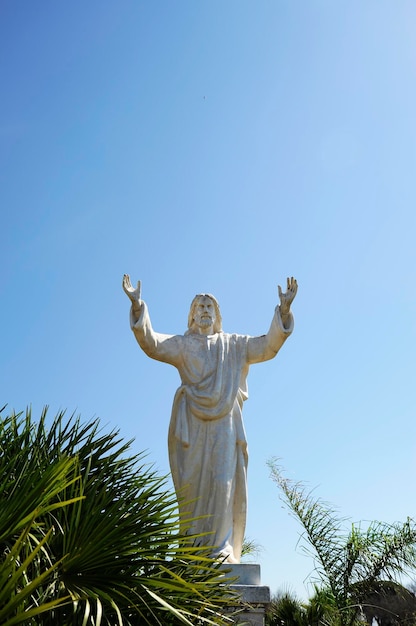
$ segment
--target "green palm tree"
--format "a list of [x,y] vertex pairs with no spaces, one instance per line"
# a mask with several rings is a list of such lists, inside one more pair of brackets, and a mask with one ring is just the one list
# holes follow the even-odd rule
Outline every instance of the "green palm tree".
[[351,626],[359,620],[361,611],[360,605],[379,580],[394,580],[415,570],[416,562],[416,524],[410,517],[403,523],[390,524],[379,522],[372,522],[365,529],[361,525],[352,524],[349,530],[345,528],[346,519],[338,517],[331,506],[311,494],[302,483],[295,483],[285,478],[276,461],[270,461],[271,476],[280,489],[282,498],[292,514],[300,523],[303,528],[304,550],[315,562],[316,579],[325,594],[325,618],[327,623],[342,626]]
[[225,624],[231,621],[227,612],[236,602],[223,577],[219,581],[219,564],[209,557],[208,548],[196,546],[198,538],[180,534],[175,496],[165,488],[165,481],[144,460],[141,454],[132,456],[129,452],[131,442],[123,443],[117,432],[102,433],[98,420],[85,424],[73,416],[66,421],[63,411],[49,421],[46,408],[36,424],[30,413],[4,416],[0,421],[0,623],[10,626],[22,623],[32,626],[103,626],[149,624]]
[[296,596],[288,592],[277,593],[273,598],[266,612],[266,617],[265,621],[267,626],[309,626],[306,620],[306,612],[304,604],[298,600]]
[[50,468],[40,480],[34,473],[30,461],[22,468],[18,462],[14,467],[0,450],[1,501],[0,512],[0,623],[7,626],[24,623],[39,623],[41,614],[69,601],[69,595],[42,600],[43,589],[46,584],[52,585],[61,562],[52,559],[48,546],[53,530],[51,527],[47,532],[39,520],[43,517],[75,502],[62,500],[58,503],[55,499],[62,489],[69,487],[73,479],[73,460],[65,459]]
[[266,613],[266,626],[323,626],[328,623],[328,619],[332,614],[332,610],[331,601],[328,597],[327,593],[315,586],[315,592],[313,597],[307,602],[303,602],[298,599],[295,594],[288,591],[278,593],[273,597]]

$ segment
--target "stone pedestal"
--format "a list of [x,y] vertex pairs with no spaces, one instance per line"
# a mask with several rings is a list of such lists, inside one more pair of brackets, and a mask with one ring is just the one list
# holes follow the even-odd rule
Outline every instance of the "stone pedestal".
[[250,626],[264,626],[265,622],[265,613],[267,605],[270,603],[270,588],[266,586],[261,586],[260,573],[260,565],[254,564],[238,564],[232,565],[224,564],[222,568],[229,571],[225,574],[227,578],[233,578],[237,579],[229,586],[240,596],[240,604],[235,608],[241,608],[242,610],[235,619],[235,623],[241,626],[245,625]]

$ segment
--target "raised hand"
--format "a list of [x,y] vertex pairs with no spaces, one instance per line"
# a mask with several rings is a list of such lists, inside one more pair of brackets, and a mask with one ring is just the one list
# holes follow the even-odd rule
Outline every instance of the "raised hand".
[[278,285],[278,291],[280,302],[280,311],[282,316],[286,317],[290,311],[290,307],[296,295],[298,287],[296,279],[292,277],[287,279],[287,291],[283,292],[281,287],[282,286]]
[[141,282],[138,280],[136,289],[134,289],[131,283],[129,275],[124,274],[122,283],[123,289],[131,301],[134,309],[138,312],[141,308],[142,304],[141,295]]

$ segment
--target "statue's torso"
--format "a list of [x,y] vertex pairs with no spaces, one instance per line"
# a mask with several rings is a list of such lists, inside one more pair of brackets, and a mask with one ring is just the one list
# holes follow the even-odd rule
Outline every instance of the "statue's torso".
[[190,334],[184,337],[184,349],[182,354],[183,358],[182,364],[184,368],[180,368],[180,375],[184,382],[197,382],[213,373],[216,367],[218,359],[218,334],[208,336],[196,334]]

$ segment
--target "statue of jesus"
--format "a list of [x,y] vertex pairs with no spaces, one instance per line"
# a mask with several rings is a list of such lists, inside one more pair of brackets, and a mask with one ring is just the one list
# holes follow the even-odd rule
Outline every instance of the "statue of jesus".
[[200,541],[214,547],[212,555],[228,563],[239,563],[246,524],[247,496],[247,471],[248,457],[246,437],[242,417],[243,403],[248,397],[246,380],[250,365],[272,359],[292,332],[294,323],[290,307],[297,292],[297,281],[288,277],[286,293],[278,286],[280,305],[276,306],[269,332],[261,337],[223,333],[221,313],[217,300],[210,294],[199,294],[193,299],[188,318],[188,330],[182,335],[163,334],[153,330],[147,306],[141,298],[140,280],[134,289],[128,275],[123,276],[123,289],[131,301],[130,323],[137,341],[142,349],[149,357],[176,366],[182,381],[174,397],[168,437],[169,458],[172,476],[179,503],[180,519],[189,532],[205,535]]

